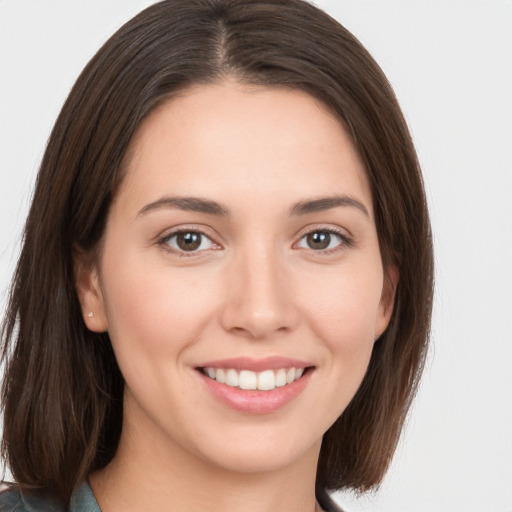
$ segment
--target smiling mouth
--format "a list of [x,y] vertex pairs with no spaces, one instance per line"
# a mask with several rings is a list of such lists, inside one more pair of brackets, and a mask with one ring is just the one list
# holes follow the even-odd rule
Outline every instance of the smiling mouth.
[[231,368],[221,368],[206,367],[198,369],[201,373],[209,378],[227,386],[244,390],[270,391],[280,387],[284,387],[300,379],[314,367],[298,368],[294,367],[264,370],[260,372],[256,372],[249,370],[238,370]]

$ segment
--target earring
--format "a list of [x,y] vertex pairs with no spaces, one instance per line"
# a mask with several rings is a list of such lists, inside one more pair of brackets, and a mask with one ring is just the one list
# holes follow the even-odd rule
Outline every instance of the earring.
[[94,317],[93,316],[93,312],[89,312],[87,316],[90,318]]

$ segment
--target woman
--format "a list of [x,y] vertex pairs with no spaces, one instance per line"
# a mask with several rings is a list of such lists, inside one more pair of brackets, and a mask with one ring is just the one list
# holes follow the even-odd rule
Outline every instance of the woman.
[[388,82],[370,56],[343,27],[313,6],[300,0],[167,0],[148,8],[120,29],[86,66],[69,96],[52,132],[38,177],[3,332],[5,362],[3,451],[17,483],[2,494],[2,510],[148,510],[336,510],[326,491],[347,488],[366,490],[379,484],[389,464],[421,372],[427,344],[432,296],[432,252],[428,217],[420,171],[410,136]]

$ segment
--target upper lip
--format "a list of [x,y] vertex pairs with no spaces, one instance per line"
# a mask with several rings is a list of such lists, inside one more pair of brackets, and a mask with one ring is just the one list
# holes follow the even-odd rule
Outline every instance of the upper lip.
[[211,368],[234,369],[238,371],[247,370],[258,372],[266,370],[272,370],[284,368],[305,368],[313,366],[312,363],[301,360],[285,357],[275,356],[273,357],[261,358],[243,357],[223,359],[221,360],[207,361],[196,366],[198,368]]

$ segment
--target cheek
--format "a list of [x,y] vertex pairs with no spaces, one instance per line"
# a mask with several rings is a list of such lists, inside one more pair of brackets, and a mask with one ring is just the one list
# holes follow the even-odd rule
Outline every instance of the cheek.
[[380,302],[382,291],[383,276],[378,261],[376,265],[368,265],[364,271],[349,267],[315,280],[315,286],[311,286],[300,294],[305,298],[302,304],[303,314],[309,318],[309,323],[317,339],[321,341],[333,366],[333,370],[347,376],[351,374],[363,376],[370,358],[375,338],[375,331],[380,311]]
[[158,361],[160,357],[178,354],[199,337],[204,326],[213,313],[213,294],[207,291],[216,289],[215,283],[204,283],[204,277],[188,272],[159,265],[151,265],[143,264],[134,257],[131,261],[127,258],[124,262],[118,261],[109,267],[105,264],[104,296],[111,340],[120,365],[151,359]]
[[379,307],[383,284],[383,275],[379,266],[367,266],[366,271],[359,271],[348,266],[338,272],[334,271],[317,276],[308,287],[306,294],[310,299],[310,307],[317,304],[313,309],[318,312],[319,317],[329,318],[330,322],[347,327],[355,323],[360,323],[373,327]]
[[301,428],[307,428],[312,432],[325,432],[345,410],[360,386],[368,367],[374,344],[376,318],[378,314],[383,280],[379,258],[372,259],[365,264],[361,261],[335,267],[302,267],[299,279],[293,279],[295,286],[291,291],[300,314],[302,332],[299,339],[305,339],[307,344],[311,339],[315,347],[313,352],[318,356],[318,369],[313,375],[315,390],[320,389],[314,396],[314,406],[316,414],[304,415],[301,421]]

